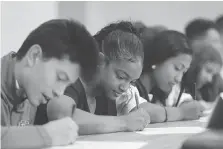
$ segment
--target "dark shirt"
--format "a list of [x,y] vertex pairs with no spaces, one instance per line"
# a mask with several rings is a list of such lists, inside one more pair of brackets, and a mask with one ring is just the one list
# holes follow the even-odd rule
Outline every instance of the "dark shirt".
[[[135,85],[137,88],[139,92],[140,96],[147,100],[148,102],[155,103],[158,101],[162,103],[165,107],[166,102],[165,104],[165,101],[167,97],[167,95],[160,89],[156,87],[152,88],[152,90],[148,93],[146,89],[140,80],[138,79],[135,83]],[[148,94],[152,94],[153,96],[153,97],[151,100],[148,95]]]
[[[64,95],[66,95],[70,97],[75,101],[77,108],[87,112],[90,112],[89,106],[88,106],[86,94],[82,83],[79,78],[75,83],[66,88]],[[116,116],[117,114],[116,105],[115,101],[109,100],[103,95],[95,97],[96,99],[96,106],[95,113],[93,114],[100,115],[111,115]],[[37,110],[37,116],[36,114],[35,124],[41,125],[47,123],[48,121],[46,109],[47,109],[47,104],[43,104],[39,106]]]

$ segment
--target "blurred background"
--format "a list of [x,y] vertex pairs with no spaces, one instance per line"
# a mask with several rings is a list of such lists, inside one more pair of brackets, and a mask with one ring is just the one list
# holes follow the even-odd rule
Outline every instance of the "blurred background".
[[202,17],[210,19],[216,19],[216,17],[223,13],[223,2],[194,2],[190,1],[186,2],[154,2],[150,1],[136,2],[106,2],[80,1],[58,2],[53,1],[49,2],[1,2],[1,50],[1,55],[4,55],[11,51],[17,51],[26,37],[30,32],[33,29],[45,21],[56,18],[73,18],[84,24],[92,34],[94,34],[107,24],[122,19],[135,21],[142,20],[147,26],[156,25],[163,25],[170,29],[174,29],[183,32],[186,24],[191,20],[198,17]]

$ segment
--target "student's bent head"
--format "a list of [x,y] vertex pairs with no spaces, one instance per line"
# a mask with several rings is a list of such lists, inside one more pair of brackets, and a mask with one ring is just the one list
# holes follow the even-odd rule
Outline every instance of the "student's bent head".
[[23,67],[21,80],[20,84],[25,91],[31,103],[36,106],[42,103],[46,103],[47,99],[55,98],[61,95],[69,84],[74,83],[80,75],[87,79],[95,73],[98,61],[98,48],[97,43],[83,25],[77,22],[71,20],[61,19],[57,19],[55,20],[51,20],[44,23],[30,33],[23,43],[19,50],[17,54],[17,62],[22,64]]
[[[196,86],[198,89],[203,87],[205,85],[212,82],[215,75],[219,74],[222,66],[222,61],[220,53],[210,45],[204,45],[200,47],[199,47],[194,54],[193,59],[191,66],[186,75],[187,75],[187,80],[184,81],[190,82],[191,81],[197,84],[196,85]],[[191,80],[188,80],[189,79]]]
[[220,34],[221,38],[222,45],[223,43],[223,15],[222,15],[218,17],[216,21],[217,28]]
[[152,41],[148,41],[145,39],[143,39],[144,50],[145,56],[144,61],[143,74],[147,75],[147,74],[151,76],[154,84],[163,91],[167,92],[171,91],[172,87],[176,84],[180,83],[183,75],[189,68],[192,60],[192,51],[190,47],[187,39],[186,36],[179,32],[170,30],[160,32],[157,36],[156,35]]
[[118,97],[128,89],[131,83],[139,78],[142,71],[144,54],[143,53],[143,46],[139,38],[135,29],[130,22],[123,21],[118,23],[113,23],[105,27],[95,35],[95,37],[99,44],[101,51],[101,57],[100,74],[101,84],[107,97],[114,100]]
[[193,47],[199,46],[204,44],[213,46],[213,47],[217,49],[221,49],[222,47],[221,43],[220,36],[219,32],[218,32],[216,24],[212,21],[207,19],[199,18],[194,20],[193,20],[190,22],[188,24],[185,29],[185,33],[188,38],[189,39],[192,46],[192,49],[196,49]]

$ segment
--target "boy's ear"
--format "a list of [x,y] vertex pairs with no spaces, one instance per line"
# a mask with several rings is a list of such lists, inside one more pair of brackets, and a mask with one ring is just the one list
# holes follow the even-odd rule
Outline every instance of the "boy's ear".
[[43,55],[42,51],[42,47],[41,49],[40,45],[36,44],[32,46],[31,46],[28,51],[26,55],[27,59],[27,65],[30,67],[32,67],[39,62]]
[[101,52],[99,52],[99,66],[101,66],[105,65],[106,61],[106,59],[105,55]]

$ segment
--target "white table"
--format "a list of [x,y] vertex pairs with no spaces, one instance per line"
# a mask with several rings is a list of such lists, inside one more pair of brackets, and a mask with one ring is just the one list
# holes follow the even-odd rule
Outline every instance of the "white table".
[[150,124],[148,128],[143,131],[133,132],[123,132],[106,134],[96,135],[80,136],[74,144],[69,146],[59,147],[53,147],[48,149],[105,149],[109,148],[114,149],[166,149],[179,149],[181,146],[183,141],[192,135],[196,133],[202,132],[205,128],[206,124],[206,120],[202,120],[192,121],[170,122],[166,123]]

